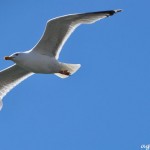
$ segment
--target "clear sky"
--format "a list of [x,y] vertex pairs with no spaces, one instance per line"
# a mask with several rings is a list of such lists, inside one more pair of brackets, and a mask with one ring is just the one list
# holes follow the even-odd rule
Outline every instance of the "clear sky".
[[66,79],[61,79],[53,75],[35,75],[25,81],[9,93],[4,99],[4,106],[0,114],[0,149],[3,150],[140,150],[142,144],[150,144],[150,53],[150,26],[149,11],[150,1],[130,0],[111,0],[113,1],[99,0],[95,1],[91,0],[74,1],[58,0],[28,0],[24,1],[14,0],[12,1],[8,0],[0,1],[0,70],[13,64],[12,62],[3,60],[3,57],[18,51],[23,51],[31,49],[36,43],[42,35],[46,23],[48,19],[67,14],[123,8],[123,12],[103,20],[91,25],[82,25],[74,32],[63,48],[60,57],[60,61],[72,63],[81,63],[82,66],[78,72],[72,76]]

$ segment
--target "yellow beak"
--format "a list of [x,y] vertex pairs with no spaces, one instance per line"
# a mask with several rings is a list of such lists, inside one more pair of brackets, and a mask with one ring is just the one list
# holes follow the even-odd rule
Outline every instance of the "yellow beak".
[[4,59],[7,60],[11,60],[12,58],[8,56],[5,56]]

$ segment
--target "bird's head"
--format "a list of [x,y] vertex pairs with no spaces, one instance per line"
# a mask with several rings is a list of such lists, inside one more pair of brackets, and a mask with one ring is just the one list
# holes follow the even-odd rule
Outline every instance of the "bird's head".
[[24,53],[16,52],[18,53],[15,53],[9,56],[5,56],[4,59],[6,60],[10,60],[16,62],[20,60],[20,58],[21,60],[24,55]]

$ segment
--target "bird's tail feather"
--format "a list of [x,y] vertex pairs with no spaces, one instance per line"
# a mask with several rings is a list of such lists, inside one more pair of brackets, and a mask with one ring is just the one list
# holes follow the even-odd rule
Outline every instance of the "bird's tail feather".
[[[72,64],[62,63],[62,70],[67,70],[70,74],[71,75],[75,73],[81,66],[80,64]],[[69,75],[65,75],[60,73],[55,73],[55,75],[61,78],[65,78],[69,77]]]

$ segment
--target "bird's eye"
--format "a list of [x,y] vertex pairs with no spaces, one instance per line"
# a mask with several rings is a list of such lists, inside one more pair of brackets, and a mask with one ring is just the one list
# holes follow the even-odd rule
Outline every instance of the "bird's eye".
[[15,54],[15,56],[18,56],[20,54]]

